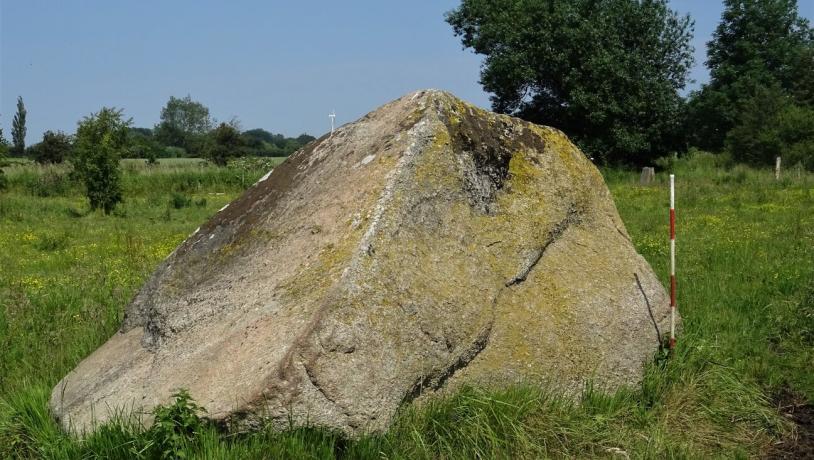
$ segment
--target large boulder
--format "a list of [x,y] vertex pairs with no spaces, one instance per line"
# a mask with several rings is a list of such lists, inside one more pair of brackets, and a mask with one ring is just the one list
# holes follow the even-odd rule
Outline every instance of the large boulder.
[[640,381],[644,364],[660,346],[656,328],[667,330],[668,302],[663,288],[645,260],[636,253],[598,169],[559,131],[479,109],[446,93],[429,89],[400,98],[306,146],[205,223],[164,260],[127,308],[121,330],[74,369],[54,388],[49,405],[66,430],[82,434],[121,410],[142,413],[147,424],[154,406],[169,403],[177,389],[186,388],[212,419],[241,430],[268,421],[287,427],[290,420],[340,429],[351,435],[386,429],[401,404],[467,384],[489,387],[516,383],[553,385],[570,392],[591,381],[607,390]]

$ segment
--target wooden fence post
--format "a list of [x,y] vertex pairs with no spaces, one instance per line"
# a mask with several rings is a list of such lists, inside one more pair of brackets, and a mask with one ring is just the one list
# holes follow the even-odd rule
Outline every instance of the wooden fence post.
[[776,159],[775,170],[775,176],[776,180],[780,180],[781,162],[781,157],[777,155]]

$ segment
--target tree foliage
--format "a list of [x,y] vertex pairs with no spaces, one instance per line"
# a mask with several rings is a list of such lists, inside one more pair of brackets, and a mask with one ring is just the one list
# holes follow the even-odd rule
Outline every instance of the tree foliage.
[[750,108],[754,97],[766,101],[769,97],[779,103],[775,89],[780,90],[797,102],[811,104],[814,100],[814,35],[806,20],[798,15],[797,0],[725,0],[722,18],[708,46],[706,63],[710,70],[710,82],[692,96],[690,104],[690,130],[693,144],[704,149],[720,150],[732,129],[739,123],[742,107]]
[[151,129],[147,128],[130,127],[128,130],[128,147],[125,154],[126,158],[144,158],[148,164],[155,164],[160,156],[164,155],[164,148],[156,139]]
[[201,154],[204,147],[205,135],[213,128],[208,108],[199,102],[193,100],[188,94],[185,98],[171,97],[165,106],[161,111],[160,122],[155,129],[155,138],[164,145],[183,148],[191,155]]
[[[4,137],[3,132],[1,127],[0,130],[0,168],[5,165],[6,159],[8,152],[8,141]],[[2,169],[0,169],[0,190],[6,189],[7,181],[4,174]]]
[[290,138],[280,134],[275,134],[263,129],[253,129],[242,132],[242,136],[247,149],[247,153],[257,156],[288,156],[316,138],[307,134],[302,134],[296,138]]
[[0,163],[1,165],[9,151],[9,143],[7,139],[5,139],[2,128],[0,128]]
[[73,140],[71,136],[60,131],[54,132],[49,130],[43,134],[43,138],[41,142],[28,148],[28,156],[40,164],[51,163],[58,164],[68,159],[71,155],[73,144]]
[[814,170],[814,108],[795,103],[792,97],[777,84],[770,87],[759,87],[751,97],[740,101],[738,118],[734,127],[728,132],[725,145],[737,161],[759,165],[773,164],[775,157],[782,156],[786,164],[793,165],[799,163],[808,169]]
[[88,198],[92,209],[101,209],[108,215],[122,199],[121,181],[120,177],[119,160],[127,147],[128,135],[128,127],[132,121],[123,119],[122,110],[104,107],[98,112],[86,117],[79,123],[75,139],[74,154],[73,158],[74,168],[85,185]]
[[211,161],[220,166],[225,166],[229,158],[240,156],[245,145],[238,126],[235,122],[230,123],[221,123],[210,133],[210,137],[207,143],[206,156]]
[[306,133],[302,133],[304,134],[299,135],[296,139],[300,146],[303,146],[315,140],[316,138]]
[[588,153],[608,162],[640,163],[682,147],[682,120],[684,104],[678,93],[685,85],[692,58],[691,40],[693,23],[688,17],[683,17],[668,8],[666,0],[463,0],[460,6],[447,14],[446,19],[465,46],[486,57],[480,75],[485,90],[492,93],[491,99],[494,110],[519,116],[532,121],[558,127],[574,138]]
[[12,129],[11,133],[12,137],[12,143],[11,154],[17,156],[22,156],[25,151],[25,138],[27,133],[26,122],[27,111],[24,104],[21,96],[18,96],[17,103],[17,111],[12,121]]

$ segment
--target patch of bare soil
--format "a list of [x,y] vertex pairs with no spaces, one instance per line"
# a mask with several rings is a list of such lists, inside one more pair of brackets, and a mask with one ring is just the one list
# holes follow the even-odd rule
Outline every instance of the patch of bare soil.
[[775,397],[774,401],[781,414],[795,423],[796,427],[795,432],[790,436],[774,446],[768,454],[767,459],[814,459],[814,406],[806,401],[805,398],[785,387]]

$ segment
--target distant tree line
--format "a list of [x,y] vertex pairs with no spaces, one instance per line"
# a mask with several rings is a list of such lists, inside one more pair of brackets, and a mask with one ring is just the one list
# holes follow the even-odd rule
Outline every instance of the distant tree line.
[[[6,140],[0,127],[0,166],[4,165],[7,156],[26,156],[42,164],[57,164],[69,161],[73,167],[73,173],[84,185],[91,209],[99,209],[109,214],[122,199],[119,159],[125,158],[144,158],[150,165],[165,157],[203,157],[220,166],[225,166],[230,158],[249,156],[288,156],[315,138],[306,134],[291,138],[259,129],[242,131],[237,119],[219,123],[213,121],[206,106],[186,96],[182,98],[171,97],[161,112],[159,124],[152,128],[132,127],[132,120],[125,117],[121,109],[104,107],[79,121],[75,134],[46,130],[40,142],[30,146],[25,145],[27,112],[22,97],[18,97],[17,110],[12,120],[11,141]],[[0,168],[0,190],[6,181]]]
[[140,158],[181,157],[206,157],[223,166],[228,158],[244,156],[288,156],[315,138],[304,133],[296,138],[289,138],[260,129],[242,131],[238,120],[234,118],[228,122],[216,123],[211,119],[208,108],[199,102],[192,100],[190,96],[182,98],[171,97],[161,112],[160,121],[153,129],[145,128],[130,128],[133,147],[128,156]]
[[[151,164],[162,158],[191,157],[207,158],[219,165],[225,165],[229,158],[248,156],[288,156],[315,138],[307,134],[292,138],[260,129],[242,131],[236,118],[219,124],[213,121],[206,106],[188,96],[181,98],[171,97],[161,111],[159,123],[152,128],[126,126],[126,136],[119,154],[121,158],[144,158]],[[17,111],[12,121],[11,142],[6,141],[0,130],[0,156],[5,155],[20,157],[26,156],[40,163],[60,163],[71,158],[78,133],[70,134],[59,131],[46,131],[41,141],[26,148],[25,144],[27,112],[21,96],[17,103]]]
[[670,9],[667,0],[465,0],[445,17],[465,46],[484,56],[480,82],[491,95],[492,109],[563,129],[589,155],[604,164],[643,165],[665,155],[680,154],[692,147],[717,152],[728,152],[735,160],[758,165],[771,164],[777,155],[814,170],[814,32],[807,21],[798,14],[797,0],[725,0],[721,21],[706,49],[710,81],[686,97],[681,97],[693,60],[693,20]]

